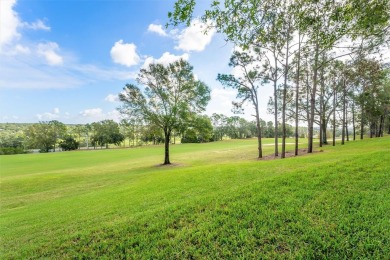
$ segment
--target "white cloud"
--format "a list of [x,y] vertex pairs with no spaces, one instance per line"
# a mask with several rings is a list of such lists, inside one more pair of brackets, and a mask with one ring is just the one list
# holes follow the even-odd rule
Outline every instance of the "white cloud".
[[168,37],[168,35],[162,27],[162,25],[150,24],[148,27],[148,31],[151,32],[157,33],[158,35],[166,37],[167,35]]
[[87,109],[80,112],[80,116],[81,115],[84,117],[99,117],[103,115],[103,112],[101,108],[90,108],[92,109]]
[[111,103],[118,102],[119,100],[119,99],[118,95],[112,94],[108,94],[110,95],[106,96],[105,101],[107,101]]
[[49,42],[47,43],[42,43],[38,44],[37,49],[37,51],[38,55],[43,56],[46,60],[46,62],[50,65],[61,65],[63,62],[63,58],[56,52],[59,51],[59,47],[57,43],[53,42]]
[[111,119],[117,122],[119,122],[121,117],[121,114],[116,110],[114,110],[106,113],[105,114],[101,108],[92,108],[90,109],[86,109],[82,111],[79,113],[84,119],[83,121],[85,122],[85,119],[93,122],[109,119]]
[[46,112],[42,114],[36,114],[36,116],[40,121],[45,120],[49,120],[47,121],[54,120],[60,118],[59,109],[54,107],[53,112]]
[[27,55],[31,53],[30,48],[26,46],[20,45],[22,44],[17,44],[14,49],[14,51],[15,52],[11,53],[16,55],[19,54],[23,54]]
[[236,93],[235,90],[231,89],[217,88],[213,88],[211,92],[211,101],[207,109],[208,113],[210,114],[214,113],[218,113],[227,114],[227,112],[231,110],[232,106],[232,101],[235,100]]
[[189,59],[189,54],[186,53],[182,55],[175,55],[168,52],[165,52],[160,58],[156,59],[152,57],[148,57],[146,58],[142,67],[145,68],[146,68],[151,64],[155,63],[159,63],[165,65],[165,66],[180,59],[187,60]]
[[8,44],[17,39],[20,38],[20,34],[18,33],[17,29],[20,24],[20,20],[17,13],[13,10],[13,6],[16,4],[16,0],[1,0],[0,3],[0,52],[2,47],[6,44]]
[[46,112],[42,114],[36,114],[36,116],[40,121],[45,120],[49,120],[47,121],[54,120],[60,118],[60,112],[59,108],[54,108],[52,112]]
[[51,29],[50,27],[45,24],[42,20],[39,19],[35,22],[31,23],[23,22],[22,27],[34,30],[41,30],[50,31]]
[[140,58],[136,52],[136,45],[132,43],[124,43],[123,40],[119,40],[119,41],[115,43],[110,52],[112,60],[116,63],[119,64],[124,65],[128,67],[135,65],[136,65],[140,62]]
[[207,45],[211,42],[212,38],[215,33],[215,29],[209,29],[205,34],[205,30],[209,25],[200,21],[199,19],[194,19],[189,27],[188,27],[178,34],[177,38],[178,40],[178,45],[174,47],[177,49],[187,51],[195,51],[199,52],[204,50]]

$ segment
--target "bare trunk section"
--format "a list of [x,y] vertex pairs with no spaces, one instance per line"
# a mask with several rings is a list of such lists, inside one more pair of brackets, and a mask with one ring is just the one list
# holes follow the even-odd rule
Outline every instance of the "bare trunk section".
[[355,118],[355,99],[353,95],[352,110],[352,119],[353,135],[353,139],[355,142],[356,138],[356,133]]
[[274,52],[274,56],[275,68],[274,87],[274,107],[275,113],[274,117],[275,123],[275,157],[277,157],[279,155],[278,150],[278,114],[277,95],[277,81],[278,75],[277,68],[278,70],[277,61],[275,50]]
[[262,136],[261,129],[259,113],[258,106],[256,108],[256,122],[257,130],[258,146],[258,158],[262,158],[262,139],[261,141]]
[[295,104],[295,156],[299,155],[298,154],[298,149],[299,149],[298,144],[299,132],[298,134],[299,129],[298,126],[299,122],[298,109],[299,103],[299,99],[300,79],[300,60],[301,42],[300,31],[298,31],[298,52],[297,71],[296,87]]
[[332,141],[332,145],[335,146],[335,140],[336,136],[335,138],[336,132],[336,85],[334,82],[333,91],[333,126]]
[[345,77],[343,80],[343,110],[342,115],[343,113],[342,124],[342,139],[341,144],[344,145],[345,141],[345,131],[346,119],[345,114],[346,116],[346,104],[345,104],[346,86]]
[[317,83],[318,69],[318,63],[319,49],[319,45],[317,41],[315,48],[315,56],[313,76],[313,87],[310,100],[310,117],[308,133],[308,153],[312,153],[313,151],[313,144],[314,128],[313,123],[314,125],[314,120],[315,104],[317,87],[318,81]]
[[[284,83],[283,94],[282,113],[282,151],[281,158],[285,158],[286,148],[286,108],[287,88],[287,83],[289,68],[288,58],[289,52],[289,44],[288,40],[287,40],[286,47],[286,58],[284,76]],[[287,34],[287,39],[289,38],[290,25],[288,25]]]
[[165,152],[164,165],[172,164],[170,163],[169,154],[169,146],[171,130],[167,128],[164,128],[165,144]]

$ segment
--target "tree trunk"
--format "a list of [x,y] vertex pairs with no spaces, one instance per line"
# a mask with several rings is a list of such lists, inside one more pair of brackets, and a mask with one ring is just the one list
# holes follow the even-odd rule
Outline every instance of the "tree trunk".
[[325,118],[324,117],[321,123],[322,125],[322,142],[323,144],[327,144],[328,143],[327,140],[327,135],[326,130],[327,132],[327,126]]
[[[281,158],[285,158],[286,148],[286,108],[287,88],[287,81],[289,69],[288,57],[289,55],[289,43],[287,40],[286,47],[286,57],[284,74],[284,82],[283,95],[282,114],[282,151]],[[287,38],[289,37],[290,25],[289,23],[288,25],[287,34]]]
[[256,106],[256,122],[257,130],[258,146],[258,158],[262,158],[262,139],[261,141],[262,136],[261,129],[259,113],[258,106]]
[[363,140],[364,132],[364,124],[365,120],[364,115],[364,100],[362,105],[361,112],[361,118],[360,133],[360,139]]
[[309,139],[310,118],[310,112],[309,107],[310,109],[309,97],[310,93],[309,84],[309,75],[308,70],[307,68],[306,77],[306,104],[307,118],[308,128],[307,126],[308,131],[307,135]]
[[346,111],[346,125],[345,126],[346,130],[345,128],[346,134],[346,139],[349,143],[349,137],[348,122],[348,114]]
[[308,133],[308,153],[312,153],[313,152],[313,148],[314,124],[314,119],[315,105],[317,86],[318,66],[319,46],[318,41],[317,41],[315,49],[315,58],[313,76],[313,87],[310,100],[310,117]]
[[381,120],[379,132],[379,137],[383,137],[384,127],[385,123],[385,119],[384,115],[381,115]]
[[355,99],[353,95],[352,110],[352,119],[353,135],[353,141],[357,140],[356,139],[356,134],[355,119]]
[[172,164],[170,163],[169,154],[169,147],[170,137],[171,131],[169,129],[165,128],[164,127],[165,143],[165,152],[164,165]]
[[345,98],[346,92],[345,94],[346,90],[346,86],[345,77],[343,80],[343,110],[342,114],[343,112],[342,125],[342,139],[341,144],[344,145],[345,139],[345,131],[346,119],[345,114],[346,116]]
[[335,146],[335,140],[336,136],[335,138],[336,132],[336,85],[334,82],[333,93],[333,128],[332,145]]
[[298,113],[299,99],[300,78],[300,56],[301,44],[300,39],[301,41],[300,35],[300,31],[298,31],[298,52],[297,71],[296,87],[295,104],[295,156],[299,155],[298,154],[298,144],[299,132],[298,134],[299,128],[298,129],[299,120]]
[[320,126],[319,135],[319,146],[322,147],[323,145],[323,138],[324,132],[323,121],[325,121],[323,113],[323,106],[324,100],[323,102],[324,90],[324,67],[321,68],[320,85],[320,108],[319,115],[320,113],[319,123],[320,121],[319,128]]
[[277,95],[277,82],[278,74],[277,70],[278,68],[277,63],[278,65],[276,55],[274,50],[275,71],[274,84],[274,107],[275,113],[274,117],[275,123],[275,157],[279,156],[278,155],[278,115]]

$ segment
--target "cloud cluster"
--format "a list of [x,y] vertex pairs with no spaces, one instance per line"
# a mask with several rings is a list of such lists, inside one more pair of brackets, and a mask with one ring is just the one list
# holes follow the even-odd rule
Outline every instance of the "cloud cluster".
[[211,28],[211,24],[204,23],[198,19],[194,19],[189,27],[182,30],[172,30],[168,32],[164,30],[162,25],[150,24],[147,31],[156,33],[161,36],[170,37],[175,40],[176,44],[175,49],[182,50],[187,52],[194,51],[199,52],[203,51],[206,47],[211,41],[216,31],[214,28]]
[[121,114],[116,110],[113,110],[109,112],[105,113],[104,112],[101,108],[89,108],[91,109],[86,109],[82,111],[81,110],[79,114],[82,118],[83,116],[83,121],[95,122],[107,119],[115,120],[113,121],[119,122],[121,118]]
[[42,20],[39,19],[35,22],[31,23],[23,22],[21,25],[21,27],[34,30],[39,30],[50,31],[51,29],[50,27],[45,24]]
[[209,29],[206,33],[206,29],[210,26],[208,24],[204,23],[197,19],[194,19],[191,25],[178,34],[178,44],[175,48],[180,50],[189,51],[195,51],[199,52],[204,50],[209,43],[211,42],[212,38],[215,33],[215,29]]
[[180,59],[187,60],[189,59],[189,55],[187,53],[180,55],[175,55],[168,52],[165,52],[161,57],[157,59],[152,57],[147,57],[144,62],[143,68],[147,68],[150,64],[157,63],[165,65],[165,66]]
[[37,49],[37,51],[38,55],[43,56],[48,64],[51,65],[59,65],[63,64],[63,57],[62,57],[58,54],[59,48],[58,44],[54,42],[48,42],[46,43],[42,43],[38,44]]
[[111,49],[110,53],[113,61],[118,64],[124,65],[128,67],[135,65],[136,65],[140,62],[140,58],[137,53],[136,50],[136,45],[132,43],[124,43],[123,40],[118,40]]
[[148,31],[151,32],[156,33],[161,36],[165,37],[168,36],[168,35],[163,28],[162,25],[152,24],[151,23],[148,27]]
[[52,112],[46,112],[42,114],[37,114],[36,116],[39,121],[48,121],[55,120],[60,118],[60,112],[59,108],[54,108]]
[[13,10],[13,6],[16,4],[16,0],[1,0],[0,3],[0,12],[1,10],[0,19],[0,53],[3,46],[12,42],[15,40],[20,38],[20,34],[17,30],[18,27],[21,23],[17,13]]

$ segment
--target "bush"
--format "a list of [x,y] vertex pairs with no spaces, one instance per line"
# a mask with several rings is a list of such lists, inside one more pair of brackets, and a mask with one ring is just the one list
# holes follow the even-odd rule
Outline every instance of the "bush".
[[64,140],[60,142],[59,146],[64,150],[67,151],[74,150],[78,149],[79,145],[79,142],[74,139],[74,138],[70,136],[66,136]]
[[6,155],[21,154],[28,153],[21,147],[0,147],[0,155]]

